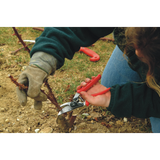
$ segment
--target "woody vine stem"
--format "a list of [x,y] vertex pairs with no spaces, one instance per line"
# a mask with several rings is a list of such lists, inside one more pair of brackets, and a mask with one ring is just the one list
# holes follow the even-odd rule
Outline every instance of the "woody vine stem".
[[[56,106],[58,112],[62,110],[62,109],[59,104],[58,104],[56,99],[48,82],[48,78],[44,83],[48,90],[48,93],[45,92],[45,91],[41,89],[41,92],[44,93],[47,97],[52,103],[53,104]],[[65,127],[66,125],[68,129],[72,127],[76,118],[76,116],[72,116],[72,112],[68,113],[68,114],[69,122],[66,121],[65,117],[67,114],[67,113],[61,114],[63,115],[58,116],[60,121],[64,121],[63,120],[63,119],[61,120],[60,116],[61,117],[65,118],[64,119],[65,123],[62,123]],[[15,33],[13,34],[17,36],[20,42],[21,42],[24,47],[26,51],[28,51],[29,54],[30,52],[30,48],[29,50],[28,45],[29,45],[31,44],[26,45],[24,41],[22,40],[21,35],[20,35],[15,27],[12,27]],[[16,83],[17,88],[18,86],[21,91],[22,89],[26,91],[27,93],[28,87],[29,86],[26,86],[17,82],[17,79],[13,78],[13,76],[9,75],[8,76],[15,85]],[[33,28],[34,29],[39,29],[37,30],[43,31],[43,29],[39,28],[35,28],[37,27]],[[15,53],[19,51],[19,50],[23,48],[23,47],[15,51]]]
[[21,36],[21,34],[20,36],[16,28],[14,27],[12,27],[15,33],[14,36],[15,34],[18,38],[20,42],[21,42],[25,49],[26,50],[30,53],[30,50],[22,39]]
[[[41,90],[41,92],[43,92],[52,103],[57,107],[58,111],[62,110],[58,103],[57,102],[57,101],[53,93],[52,92],[50,85],[48,83],[48,79],[44,82],[47,87],[49,91],[49,93],[47,94],[43,91],[45,90]],[[26,51],[27,50],[30,54],[30,50],[24,42],[21,37],[21,34],[20,36],[16,28],[14,27],[12,27],[15,33],[14,35],[16,35],[21,43],[22,43]],[[23,85],[23,84],[18,83],[16,79],[13,78],[13,76],[9,75],[9,77],[13,83],[14,83],[20,88],[18,89],[23,89],[27,91],[28,89],[28,87]]]

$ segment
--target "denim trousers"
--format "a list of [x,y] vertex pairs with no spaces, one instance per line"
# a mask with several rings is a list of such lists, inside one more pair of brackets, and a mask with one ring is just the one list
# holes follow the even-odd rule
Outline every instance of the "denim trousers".
[[[122,85],[128,82],[132,83],[137,82],[142,82],[142,81],[139,76],[137,72],[133,71],[129,66],[127,61],[127,57],[125,56],[124,58],[123,52],[118,48],[120,47],[116,46],[104,70],[102,75],[101,84],[107,87],[107,88],[117,84]],[[160,133],[160,118],[150,117],[151,126],[153,134],[154,133]]]

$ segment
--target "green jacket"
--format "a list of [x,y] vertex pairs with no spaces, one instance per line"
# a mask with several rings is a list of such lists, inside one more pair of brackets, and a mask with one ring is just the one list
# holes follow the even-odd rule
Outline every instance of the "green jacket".
[[[53,28],[47,27],[41,35],[41,36],[36,39],[36,42],[32,49],[30,53],[31,57],[35,52],[42,51],[48,53],[54,56],[58,60],[58,64],[57,69],[61,67],[64,63],[64,58],[72,59],[75,52],[79,50],[81,46],[85,47],[89,46],[95,42],[101,37],[103,37],[113,32],[114,30],[115,41],[122,51],[123,51],[125,43],[124,31],[123,28],[113,28],[109,27],[101,28],[103,27],[98,28],[94,27],[75,27],[71,28],[65,27],[59,28],[61,27]],[[127,83],[121,86],[117,85],[111,87],[111,100],[108,109],[113,114],[118,117],[126,117],[135,116],[139,118],[158,117],[160,118],[160,98],[157,93],[146,85],[146,83],[138,84]],[[144,82],[145,80],[147,66],[139,60],[132,49],[128,55],[130,67],[134,70],[138,72],[138,73]]]

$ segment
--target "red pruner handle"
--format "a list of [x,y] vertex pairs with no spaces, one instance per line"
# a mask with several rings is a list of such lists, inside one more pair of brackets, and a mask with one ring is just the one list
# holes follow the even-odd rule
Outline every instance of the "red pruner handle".
[[91,61],[93,61],[94,62],[99,60],[100,58],[100,56],[98,54],[91,50],[85,47],[80,47],[80,50],[79,51],[84,53],[91,57],[90,60]]
[[87,84],[87,85],[78,90],[77,89],[77,93],[79,93],[83,91],[87,91],[95,84],[101,79],[101,75],[99,73],[97,76],[88,83]]
[[[106,89],[105,90],[98,93],[92,94],[92,96],[95,96],[104,94],[108,92],[111,88],[110,87]],[[85,103],[87,107],[89,104],[89,102],[87,101]]]

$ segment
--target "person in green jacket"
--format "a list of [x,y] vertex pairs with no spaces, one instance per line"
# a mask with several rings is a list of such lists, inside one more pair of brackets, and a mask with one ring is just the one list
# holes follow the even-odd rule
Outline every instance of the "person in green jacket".
[[[101,27],[75,27],[71,28],[67,27],[59,27],[55,28],[51,27],[46,27],[40,37],[38,37],[30,53],[31,58],[29,66],[20,75],[18,82],[29,86],[27,93],[17,88],[17,94],[21,105],[26,105],[28,96],[34,99],[34,105],[35,109],[40,109],[42,106],[42,102],[48,99],[40,90],[43,82],[49,75],[53,75],[57,69],[64,65],[64,58],[72,59],[75,52],[79,50],[81,46],[85,47],[89,46],[95,42],[101,37],[103,37],[113,32],[116,45],[116,47],[111,56],[104,70],[102,77],[101,84],[98,83],[87,92],[81,92],[82,97],[93,105],[104,106],[113,114],[117,117],[128,117],[135,116],[139,118],[150,118],[152,128],[152,132],[160,132],[160,75],[159,73],[160,49],[159,45],[160,41],[160,28],[148,27],[131,27],[127,28]],[[91,94],[104,90],[109,87],[111,87],[110,91],[103,95],[92,97]],[[88,78],[76,88],[80,88],[90,81]],[[125,56],[122,55],[124,51]]]

